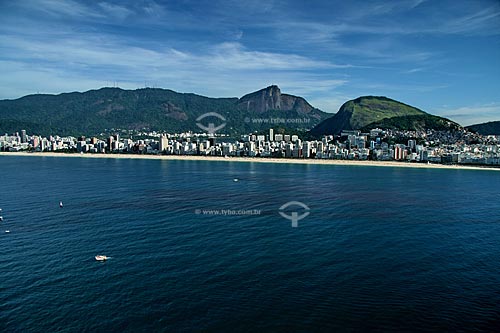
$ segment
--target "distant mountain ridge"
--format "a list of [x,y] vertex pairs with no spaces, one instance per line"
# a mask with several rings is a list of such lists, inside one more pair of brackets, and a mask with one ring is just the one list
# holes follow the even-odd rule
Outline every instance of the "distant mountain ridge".
[[126,90],[118,88],[104,88],[82,92],[65,93],[57,95],[38,94],[25,96],[18,99],[0,101],[0,133],[9,133],[26,129],[29,133],[72,135],[101,133],[105,129],[117,128],[124,129],[146,129],[174,132],[187,131],[202,132],[196,124],[198,117],[210,112],[219,114],[227,121],[223,133],[245,133],[262,130],[273,127],[272,123],[247,121],[253,118],[300,118],[308,121],[293,123],[293,129],[308,130],[330,115],[313,107],[301,97],[281,93],[279,86],[271,86],[239,98],[212,98],[189,93],[180,93],[167,89],[149,88],[133,90]]
[[[357,129],[364,131],[377,127],[387,129],[414,130],[430,129],[441,130],[455,130],[463,128],[458,124],[448,119],[432,115],[414,107],[383,96],[364,96],[345,102],[336,114],[328,114],[314,107],[301,97],[282,93],[278,86],[273,85],[266,88],[250,93],[239,98],[212,98],[190,93],[180,93],[167,89],[149,88],[133,90],[126,90],[118,88],[104,88],[82,92],[63,93],[58,95],[39,94],[26,96],[13,100],[0,100],[0,133],[12,133],[25,129],[30,133],[47,135],[51,134],[68,135],[94,135],[102,132],[106,129],[143,129],[172,132],[203,132],[197,125],[197,119],[208,113],[220,115],[225,123],[223,133],[239,134],[266,130],[270,128],[284,128],[291,130],[308,131],[314,137],[339,133],[343,130]],[[466,127],[482,134],[500,134],[500,121]],[[299,118],[301,121],[275,123],[266,120]]]
[[335,115],[323,121],[311,130],[311,134],[318,136],[321,135],[338,134],[343,130],[366,130],[377,127],[388,129],[413,130],[428,129],[444,130],[459,129],[460,125],[448,119],[435,116],[414,107],[383,96],[363,96],[344,103]]
[[500,135],[500,121],[492,121],[490,122],[483,123],[467,126],[466,128],[471,131],[476,132],[482,135]]

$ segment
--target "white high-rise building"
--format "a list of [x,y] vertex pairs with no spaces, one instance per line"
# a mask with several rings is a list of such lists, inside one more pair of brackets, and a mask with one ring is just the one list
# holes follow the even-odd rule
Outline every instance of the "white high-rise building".
[[317,150],[319,153],[323,153],[324,149],[324,143],[322,142],[318,142],[317,149]]
[[255,143],[254,141],[250,141],[248,146],[249,152],[255,152],[256,149],[254,148],[256,148]]
[[269,129],[269,141],[274,141],[274,131],[271,127],[271,129]]
[[160,138],[159,143],[159,150],[160,152],[164,152],[167,149],[168,145],[168,138],[164,135],[163,134]]

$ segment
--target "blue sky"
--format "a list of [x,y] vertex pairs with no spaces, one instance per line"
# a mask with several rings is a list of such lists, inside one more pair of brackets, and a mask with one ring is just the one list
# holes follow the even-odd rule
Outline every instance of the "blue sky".
[[464,125],[491,120],[500,120],[500,2],[496,0],[309,1],[256,0],[252,1],[194,1],[186,0],[174,1],[146,0],[126,1],[21,0],[0,2],[0,99],[17,98],[27,94],[81,91],[116,85],[123,88],[158,87],[216,97],[237,97],[273,84],[278,84],[283,92],[303,96],[313,105],[327,112],[336,112],[343,102],[364,95],[383,95],[420,108],[431,113],[448,117]]

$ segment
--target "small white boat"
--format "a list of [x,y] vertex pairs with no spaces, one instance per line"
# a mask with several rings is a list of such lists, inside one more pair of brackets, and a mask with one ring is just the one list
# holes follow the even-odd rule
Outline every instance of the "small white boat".
[[0,218],[0,222],[3,221],[3,217],[1,215]]
[[5,230],[5,233],[10,233],[10,230]]
[[104,255],[96,255],[95,258],[96,261],[105,261],[111,257],[108,257]]
[[238,178],[234,178],[233,180],[234,182],[238,182],[240,180]]
[[61,209],[63,206],[63,205],[62,201],[60,201],[59,206]]

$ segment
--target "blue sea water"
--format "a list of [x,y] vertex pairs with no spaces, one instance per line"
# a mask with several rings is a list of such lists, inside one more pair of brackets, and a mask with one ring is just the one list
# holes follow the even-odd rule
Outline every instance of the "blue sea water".
[[[176,332],[187,331],[230,332],[491,331],[500,329],[500,172],[478,170],[451,170],[353,166],[301,165],[200,161],[168,161],[133,159],[105,159],[1,156],[0,161],[0,205],[4,219],[0,224],[0,331],[73,332],[78,331],[127,332],[153,331]],[[279,212],[279,208],[289,201],[300,201],[309,207],[309,215],[299,221],[296,229]],[[211,211],[222,210],[240,211],[241,215],[215,215]],[[94,261],[97,254],[111,256],[107,262]]]

